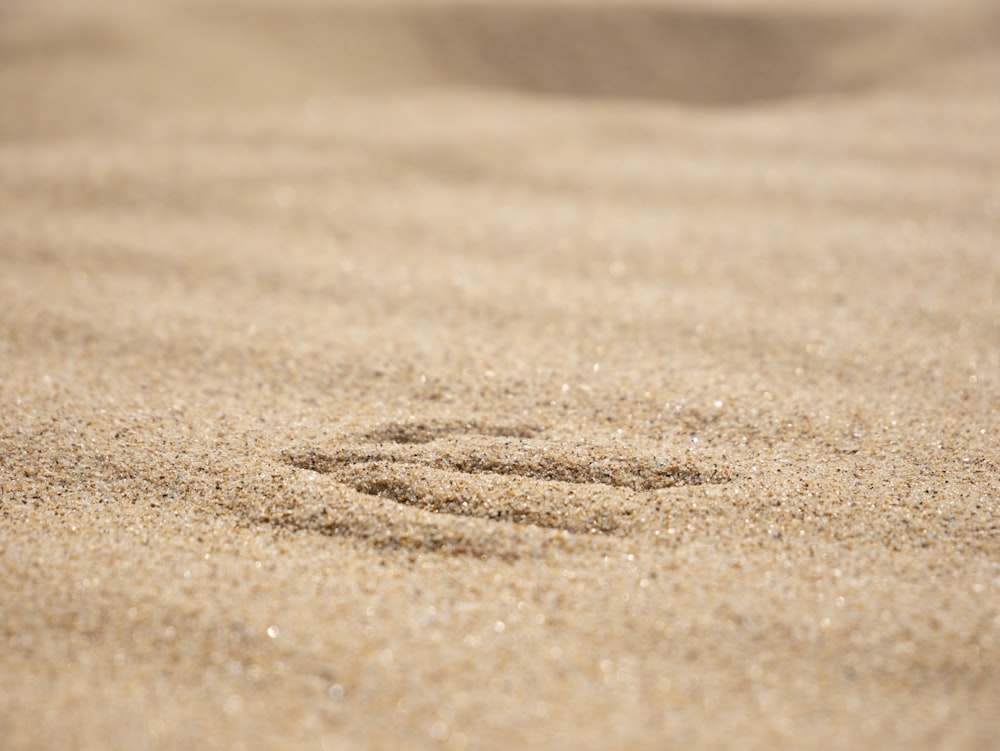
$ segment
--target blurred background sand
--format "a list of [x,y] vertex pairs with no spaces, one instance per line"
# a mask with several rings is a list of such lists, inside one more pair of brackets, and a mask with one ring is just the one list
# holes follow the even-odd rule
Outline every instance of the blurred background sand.
[[990,3],[487,1],[7,2],[0,6],[0,726],[3,748],[776,748],[995,748],[1000,692],[1000,247],[1000,15]]

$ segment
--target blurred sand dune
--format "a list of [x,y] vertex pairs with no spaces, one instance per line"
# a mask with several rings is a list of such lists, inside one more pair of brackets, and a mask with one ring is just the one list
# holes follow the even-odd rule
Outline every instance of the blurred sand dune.
[[[0,94],[38,108],[41,121],[57,118],[61,103],[78,115],[98,119],[109,102],[136,99],[145,106],[198,102],[256,102],[325,93],[452,87],[592,99],[620,99],[707,106],[730,106],[868,89],[906,80],[954,60],[995,53],[1000,46],[1000,11],[974,5],[934,11],[891,8],[834,10],[734,9],[623,3],[392,3],[350,4],[211,3],[63,8],[50,14],[29,13],[16,4],[0,10]],[[24,118],[8,109],[0,117],[0,129],[24,128]]]
[[217,18],[291,50],[311,76],[324,74],[348,84],[439,85],[488,88],[572,97],[623,98],[722,106],[861,88],[906,75],[913,68],[996,47],[1000,42],[1000,13],[907,18],[878,12],[732,11],[631,4],[524,4],[499,2],[479,5],[318,9],[265,9]]

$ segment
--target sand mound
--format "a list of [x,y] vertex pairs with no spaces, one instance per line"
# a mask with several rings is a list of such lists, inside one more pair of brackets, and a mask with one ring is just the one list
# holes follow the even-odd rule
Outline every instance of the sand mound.
[[242,15],[238,22],[244,29],[292,52],[312,75],[356,85],[411,86],[439,85],[494,89],[573,97],[638,99],[725,106],[868,87],[922,65],[989,47],[1000,37],[1000,16],[905,19],[871,14],[702,10],[645,5],[490,4],[401,7],[262,9]]
[[[63,11],[44,20],[7,8],[0,25],[0,61],[19,66],[19,76],[6,82],[0,72],[0,94],[30,99],[35,107],[72,105],[77,116],[136,98],[144,105],[204,102],[284,100],[335,91],[451,87],[577,98],[637,100],[707,106],[731,106],[866,89],[906,77],[956,57],[993,51],[1000,36],[1000,13],[959,9],[946,15],[770,10],[709,10],[640,4],[495,3],[477,4],[251,4],[238,7],[225,3],[111,10]],[[25,89],[33,70],[38,85]]]

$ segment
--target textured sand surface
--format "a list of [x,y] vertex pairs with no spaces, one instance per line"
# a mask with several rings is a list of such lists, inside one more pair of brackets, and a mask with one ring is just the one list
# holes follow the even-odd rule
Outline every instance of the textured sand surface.
[[234,1],[85,3],[8,1],[0,5],[0,740],[2,749],[511,748],[997,748],[1000,678],[1000,16],[991,2],[622,2]]

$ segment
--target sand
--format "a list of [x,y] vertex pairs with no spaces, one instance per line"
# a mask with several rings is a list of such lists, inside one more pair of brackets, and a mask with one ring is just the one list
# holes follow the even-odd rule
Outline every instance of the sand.
[[1000,15],[990,3],[595,2],[226,0],[77,3],[51,1],[0,5],[0,744],[4,749],[701,748],[997,748],[1000,666]]

